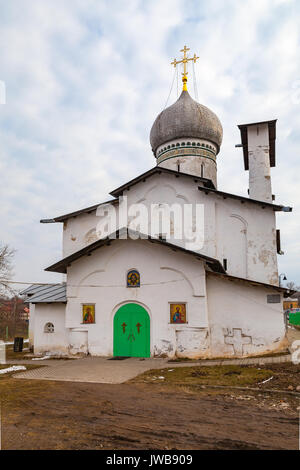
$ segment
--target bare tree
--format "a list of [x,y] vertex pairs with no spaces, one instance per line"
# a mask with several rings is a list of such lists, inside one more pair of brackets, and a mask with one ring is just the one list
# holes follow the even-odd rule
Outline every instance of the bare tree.
[[286,287],[291,290],[298,291],[300,290],[300,287],[296,285],[296,283],[292,281],[288,282],[287,281]]
[[15,251],[12,249],[7,245],[0,244],[0,290],[5,291],[10,288],[9,287],[8,281],[10,276],[12,275],[12,262]]

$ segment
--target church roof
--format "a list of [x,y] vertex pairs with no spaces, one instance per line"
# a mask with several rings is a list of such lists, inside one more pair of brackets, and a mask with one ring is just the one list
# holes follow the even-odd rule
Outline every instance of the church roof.
[[[110,238],[100,239],[93,243],[74,253],[45,269],[47,271],[65,273],[67,272],[67,267],[73,262],[79,259],[84,256],[89,256],[94,251],[101,247],[109,245],[119,238],[119,236],[127,230],[126,228],[124,229],[118,230],[115,234],[111,234],[116,238]],[[145,240],[152,243],[156,243],[164,246],[176,251],[182,252],[186,254],[191,255],[207,263],[210,268],[214,271],[218,272],[225,273],[225,271],[222,265],[219,261],[215,259],[199,253],[192,251],[171,243],[159,238],[155,238],[148,235],[135,232],[136,236],[138,234],[140,239]]]
[[27,295],[26,303],[64,303],[67,301],[66,292],[66,283],[62,284],[50,284],[32,285],[20,293],[23,295]]
[[255,286],[259,286],[271,289],[276,290],[283,293],[284,297],[287,297],[293,294],[295,291],[279,286],[278,286],[271,284],[264,283],[262,282],[249,279],[243,278],[236,276],[230,275],[227,273],[210,272],[207,274],[211,275],[215,275],[221,277],[222,279],[226,279],[234,281],[240,281],[240,282],[249,284]]
[[147,181],[145,180],[155,174],[163,174],[161,173],[173,175],[177,178],[182,177],[188,177],[194,180],[195,183],[199,182],[203,182],[204,186],[210,188],[215,189],[213,182],[209,179],[193,175],[186,173],[176,171],[162,167],[156,166],[144,173],[124,184],[116,189],[110,193],[112,196],[117,197],[121,195],[127,189],[142,181]]
[[162,173],[174,175],[176,177],[188,177],[194,180],[194,183],[203,182],[204,186],[214,189],[215,187],[213,183],[210,179],[198,177],[197,176],[157,166],[156,166],[146,172],[127,182],[110,193],[114,198],[104,202],[100,203],[72,212],[50,219],[44,219],[40,220],[40,223],[52,223],[63,222],[68,219],[86,213],[90,213],[97,210],[99,206],[111,203],[112,204],[118,204],[118,196],[122,195],[123,191],[140,182],[145,180],[155,174],[160,174]]
[[[215,275],[228,280],[245,283],[249,285],[268,288],[283,293],[284,297],[292,295],[295,291],[279,286],[236,276],[231,275],[226,272],[222,265],[218,260],[196,252],[188,250],[182,247],[172,244],[161,239],[139,234],[143,240],[153,243],[157,243],[175,251],[183,252],[205,262],[211,270],[206,272],[210,275]],[[66,273],[67,271],[67,267],[73,262],[84,256],[89,256],[94,251],[101,247],[109,245],[117,239],[119,239],[119,235],[123,233],[126,229],[122,229],[116,232],[116,238],[107,238],[99,240],[63,259],[51,266],[45,269],[47,271]],[[39,286],[37,287],[43,288],[33,296],[28,298],[27,303],[40,303],[63,302],[67,302],[66,293],[66,284],[47,285]]]
[[105,204],[112,203],[110,204],[118,203],[118,199],[110,199],[110,200],[87,207],[67,214],[50,219],[44,219],[40,220],[40,223],[50,223],[63,222],[68,219],[72,217],[75,217],[84,213],[90,213],[96,210],[100,206]]
[[222,142],[223,134],[223,129],[220,121],[216,115],[208,108],[192,99],[187,90],[182,92],[178,100],[172,105],[161,112],[156,119],[152,127],[150,134],[150,142],[154,154],[159,146],[178,138],[195,138],[204,139],[209,141],[216,145],[219,151]]
[[213,188],[199,186],[198,189],[201,191],[207,193],[205,194],[213,193],[217,195],[221,196],[225,199],[230,198],[240,200],[242,204],[243,203],[247,202],[254,203],[259,205],[263,208],[267,207],[271,208],[275,211],[293,212],[292,211],[292,207],[287,207],[282,205],[278,205],[271,203],[266,202],[257,200],[242,196],[229,193],[217,190]]

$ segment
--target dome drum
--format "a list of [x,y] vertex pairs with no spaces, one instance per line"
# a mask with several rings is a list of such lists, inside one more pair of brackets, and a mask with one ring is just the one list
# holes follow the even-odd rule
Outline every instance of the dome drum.
[[159,147],[156,152],[156,156],[158,164],[167,159],[172,158],[193,156],[197,156],[205,158],[210,158],[216,161],[216,156],[217,150],[216,146],[207,141],[200,139],[191,139],[187,138],[185,139],[177,139]]

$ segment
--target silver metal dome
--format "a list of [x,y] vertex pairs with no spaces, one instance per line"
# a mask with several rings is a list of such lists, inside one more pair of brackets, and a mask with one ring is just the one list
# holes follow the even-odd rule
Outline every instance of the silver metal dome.
[[187,91],[182,91],[178,100],[172,105],[160,113],[153,124],[150,134],[150,142],[154,154],[159,146],[178,138],[196,138],[208,140],[217,146],[217,153],[219,152],[222,141],[223,133],[223,129],[220,121],[216,115],[208,108],[192,99]]

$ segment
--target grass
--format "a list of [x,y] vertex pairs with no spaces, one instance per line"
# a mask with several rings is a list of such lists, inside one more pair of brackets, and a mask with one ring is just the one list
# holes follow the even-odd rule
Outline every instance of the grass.
[[[266,369],[262,369],[251,367],[228,365],[229,366],[196,367],[181,367],[156,370],[151,370],[146,372],[131,380],[131,382],[162,383],[166,384],[207,385],[240,386],[250,386],[261,382],[269,378],[273,375],[273,371]],[[160,377],[164,377],[164,379],[158,378]]]
[[6,356],[7,360],[19,360],[28,359],[27,355],[29,354],[29,350],[27,348],[27,344],[25,343],[23,352],[14,352],[13,345],[7,345],[6,348]]
[[[12,376],[19,372],[26,372],[21,370],[0,375],[0,403],[6,403],[19,402],[24,403],[24,401],[27,403],[34,398],[35,394],[37,396],[43,391],[47,389],[47,383],[41,383],[38,381],[32,380],[16,379]],[[38,365],[25,365],[27,371],[28,370],[43,367]],[[1,364],[0,369],[11,367],[11,366],[15,364]]]

